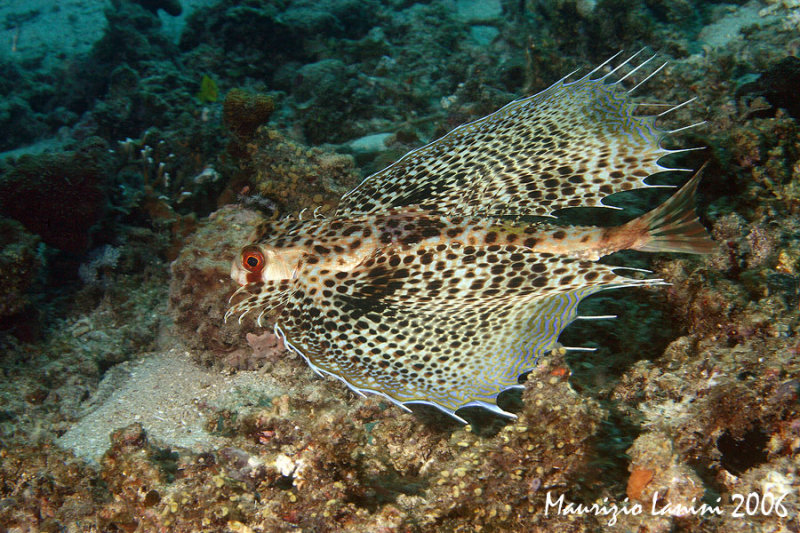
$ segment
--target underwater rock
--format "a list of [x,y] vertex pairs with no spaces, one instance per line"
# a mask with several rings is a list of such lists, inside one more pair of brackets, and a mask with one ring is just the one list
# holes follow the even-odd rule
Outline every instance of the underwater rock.
[[396,140],[396,135],[392,133],[373,133],[354,139],[339,147],[339,151],[350,154],[352,154],[357,165],[365,170],[371,170],[375,167],[383,168],[398,159],[404,153],[399,153],[389,146]]
[[0,172],[0,213],[21,222],[28,230],[40,236],[45,243],[71,253],[80,254],[86,251],[90,243],[92,227],[102,218],[106,203],[106,178],[110,162],[107,144],[101,138],[91,138],[78,151],[51,154],[25,155],[7,164]]
[[140,5],[149,11],[155,14],[160,9],[172,16],[179,16],[182,12],[182,7],[179,0],[134,0],[134,2]]
[[649,432],[639,436],[627,452],[630,457],[630,476],[627,487],[627,495],[633,501],[640,501],[649,511],[627,523],[631,530],[636,530],[632,523],[639,522],[650,531],[670,531],[674,519],[683,519],[684,526],[688,520],[699,524],[698,519],[685,512],[678,511],[675,515],[654,516],[649,512],[654,505],[659,509],[697,506],[704,493],[704,485],[698,476],[673,449],[672,441],[667,435],[657,432]]
[[488,22],[494,22],[502,16],[502,6],[500,0],[456,0],[456,17],[461,21],[473,24],[485,24]]
[[743,521],[751,531],[791,531],[797,524],[797,510],[800,505],[800,498],[796,489],[800,476],[800,471],[796,459],[788,455],[775,457],[768,463],[749,470],[742,476],[719,476],[718,480],[726,492],[722,498],[722,502],[729,503],[724,508],[727,512],[713,520],[718,521],[718,531],[732,531],[742,528]]
[[389,133],[377,133],[355,139],[347,143],[346,147],[358,154],[371,154],[373,155],[387,150],[387,141],[393,138],[395,134]]
[[97,484],[103,482],[95,471],[69,453],[46,442],[37,442],[35,438],[26,440],[25,445],[13,446],[4,440],[0,447],[0,478],[3,482],[3,487],[0,491],[0,523],[6,531],[30,531],[51,532],[68,530],[70,524],[80,523],[84,517],[93,516],[85,523],[95,523],[94,514],[97,510],[95,495]]
[[[776,108],[783,108],[794,118],[800,120],[800,102],[797,97],[797,92],[800,85],[800,58],[789,56],[770,66],[756,81],[744,85],[736,91],[736,97],[746,96],[751,99],[761,95]],[[772,111],[764,110],[757,116],[766,116],[775,115]]]
[[111,68],[126,62],[131,64],[166,57],[175,47],[160,31],[162,24],[156,13],[147,7],[157,5],[163,7],[178,1],[176,0],[111,0],[112,7],[104,11],[108,24],[103,36],[94,44],[90,57],[93,62],[98,62],[100,67]]
[[293,92],[294,96],[301,102],[305,102],[311,99],[326,101],[340,94],[347,85],[350,70],[340,59],[325,59],[318,62],[307,64],[298,69],[296,73],[296,85]]
[[38,237],[26,231],[22,224],[13,220],[0,217],[0,283],[0,319],[19,313],[29,304],[27,292],[34,280],[43,262],[42,258],[37,249],[40,241]]
[[230,263],[235,254],[239,239],[246,237],[262,218],[258,213],[235,206],[225,206],[208,217],[185,242],[176,259],[172,262],[169,298],[170,313],[174,316],[176,329],[188,346],[201,350],[222,353],[230,352],[235,346],[244,347],[244,340],[235,320],[225,324],[222,319],[231,290],[225,280],[229,279]]
[[108,491],[115,495],[114,501],[107,504],[98,512],[98,525],[105,530],[131,530],[141,526],[145,529],[156,528],[160,521],[158,517],[145,510],[161,500],[159,491],[169,477],[169,470],[173,469],[178,454],[173,454],[167,449],[160,449],[151,443],[141,424],[134,423],[126,427],[115,431],[111,435],[111,447],[102,458],[100,476],[105,483]]
[[323,213],[331,211],[336,205],[341,195],[354,187],[360,178],[355,168],[352,157],[305,146],[272,129],[262,129],[248,147],[250,152],[238,162],[252,190],[250,194],[255,193],[276,202],[283,214],[298,214],[304,209],[314,210],[320,208]]
[[[214,423],[222,410],[245,415],[257,402],[268,403],[270,398],[287,393],[274,375],[266,376],[251,372],[226,373],[198,365],[189,353],[171,350],[167,352],[148,354],[136,361],[123,363],[110,368],[90,399],[82,403],[80,417],[56,442],[60,447],[72,450],[75,455],[89,462],[98,461],[109,448],[109,432],[137,423],[158,446],[197,452],[216,449],[228,443]],[[164,387],[164,376],[170,376],[170,387]]]
[[[47,126],[41,121],[41,115],[32,109],[30,101],[15,95],[0,98],[0,125],[4,134],[0,138],[0,151],[8,150],[32,141],[47,131]],[[8,69],[0,65],[0,73],[5,74]]]
[[253,93],[239,88],[234,88],[227,93],[223,105],[223,120],[226,126],[243,141],[252,137],[258,127],[269,119],[274,109],[274,104],[272,98],[266,95]]

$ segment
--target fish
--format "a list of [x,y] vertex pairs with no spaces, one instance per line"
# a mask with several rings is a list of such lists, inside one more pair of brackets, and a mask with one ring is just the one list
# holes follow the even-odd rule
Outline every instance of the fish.
[[619,226],[571,226],[558,222],[557,212],[569,208],[612,207],[603,199],[618,192],[657,186],[646,183],[648,176],[673,169],[660,164],[662,157],[694,148],[668,149],[661,144],[664,137],[679,130],[665,131],[655,121],[686,103],[676,105],[657,115],[637,114],[638,106],[631,93],[665,66],[658,67],[632,89],[624,81],[653,60],[654,55],[633,67],[637,53],[613,67],[619,53],[573,82],[569,74],[538,94],[513,101],[488,116],[458,127],[367,178],[344,196],[331,216],[293,217],[260,223],[231,265],[231,278],[240,285],[224,318],[252,313],[259,328],[267,318],[273,321],[275,334],[319,374],[334,376],[360,395],[377,394],[406,410],[416,404],[431,405],[464,424],[458,410],[477,406],[507,417],[516,416],[496,405],[501,392],[521,388],[520,377],[534,369],[539,359],[560,347],[559,336],[578,316],[578,304],[599,291],[665,284],[661,279],[629,275],[630,269],[596,262],[601,258],[622,250],[704,254],[715,248],[694,209],[699,172],[662,205]]

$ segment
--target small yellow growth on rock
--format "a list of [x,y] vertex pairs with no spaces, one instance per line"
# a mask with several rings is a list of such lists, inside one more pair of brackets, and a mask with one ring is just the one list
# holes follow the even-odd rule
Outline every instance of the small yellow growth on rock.
[[252,529],[246,525],[238,521],[229,521],[227,524],[228,529],[229,529],[235,533],[255,533]]
[[792,259],[789,253],[785,250],[781,250],[778,257],[778,261],[776,267],[777,271],[785,274],[794,275],[795,273],[795,260]]

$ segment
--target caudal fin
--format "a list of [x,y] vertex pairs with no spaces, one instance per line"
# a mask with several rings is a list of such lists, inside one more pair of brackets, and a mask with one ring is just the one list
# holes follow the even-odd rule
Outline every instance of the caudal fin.
[[717,244],[711,239],[703,225],[699,221],[694,209],[696,190],[701,177],[699,170],[683,187],[661,206],[627,224],[645,231],[646,235],[634,249],[645,251],[656,252],[674,252],[703,254],[713,252]]

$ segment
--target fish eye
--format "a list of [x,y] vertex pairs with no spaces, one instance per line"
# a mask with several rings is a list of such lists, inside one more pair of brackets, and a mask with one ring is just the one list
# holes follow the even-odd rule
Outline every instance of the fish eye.
[[263,269],[265,265],[265,258],[262,252],[256,246],[249,246],[242,251],[241,258],[241,264],[244,269],[252,273],[260,273]]

